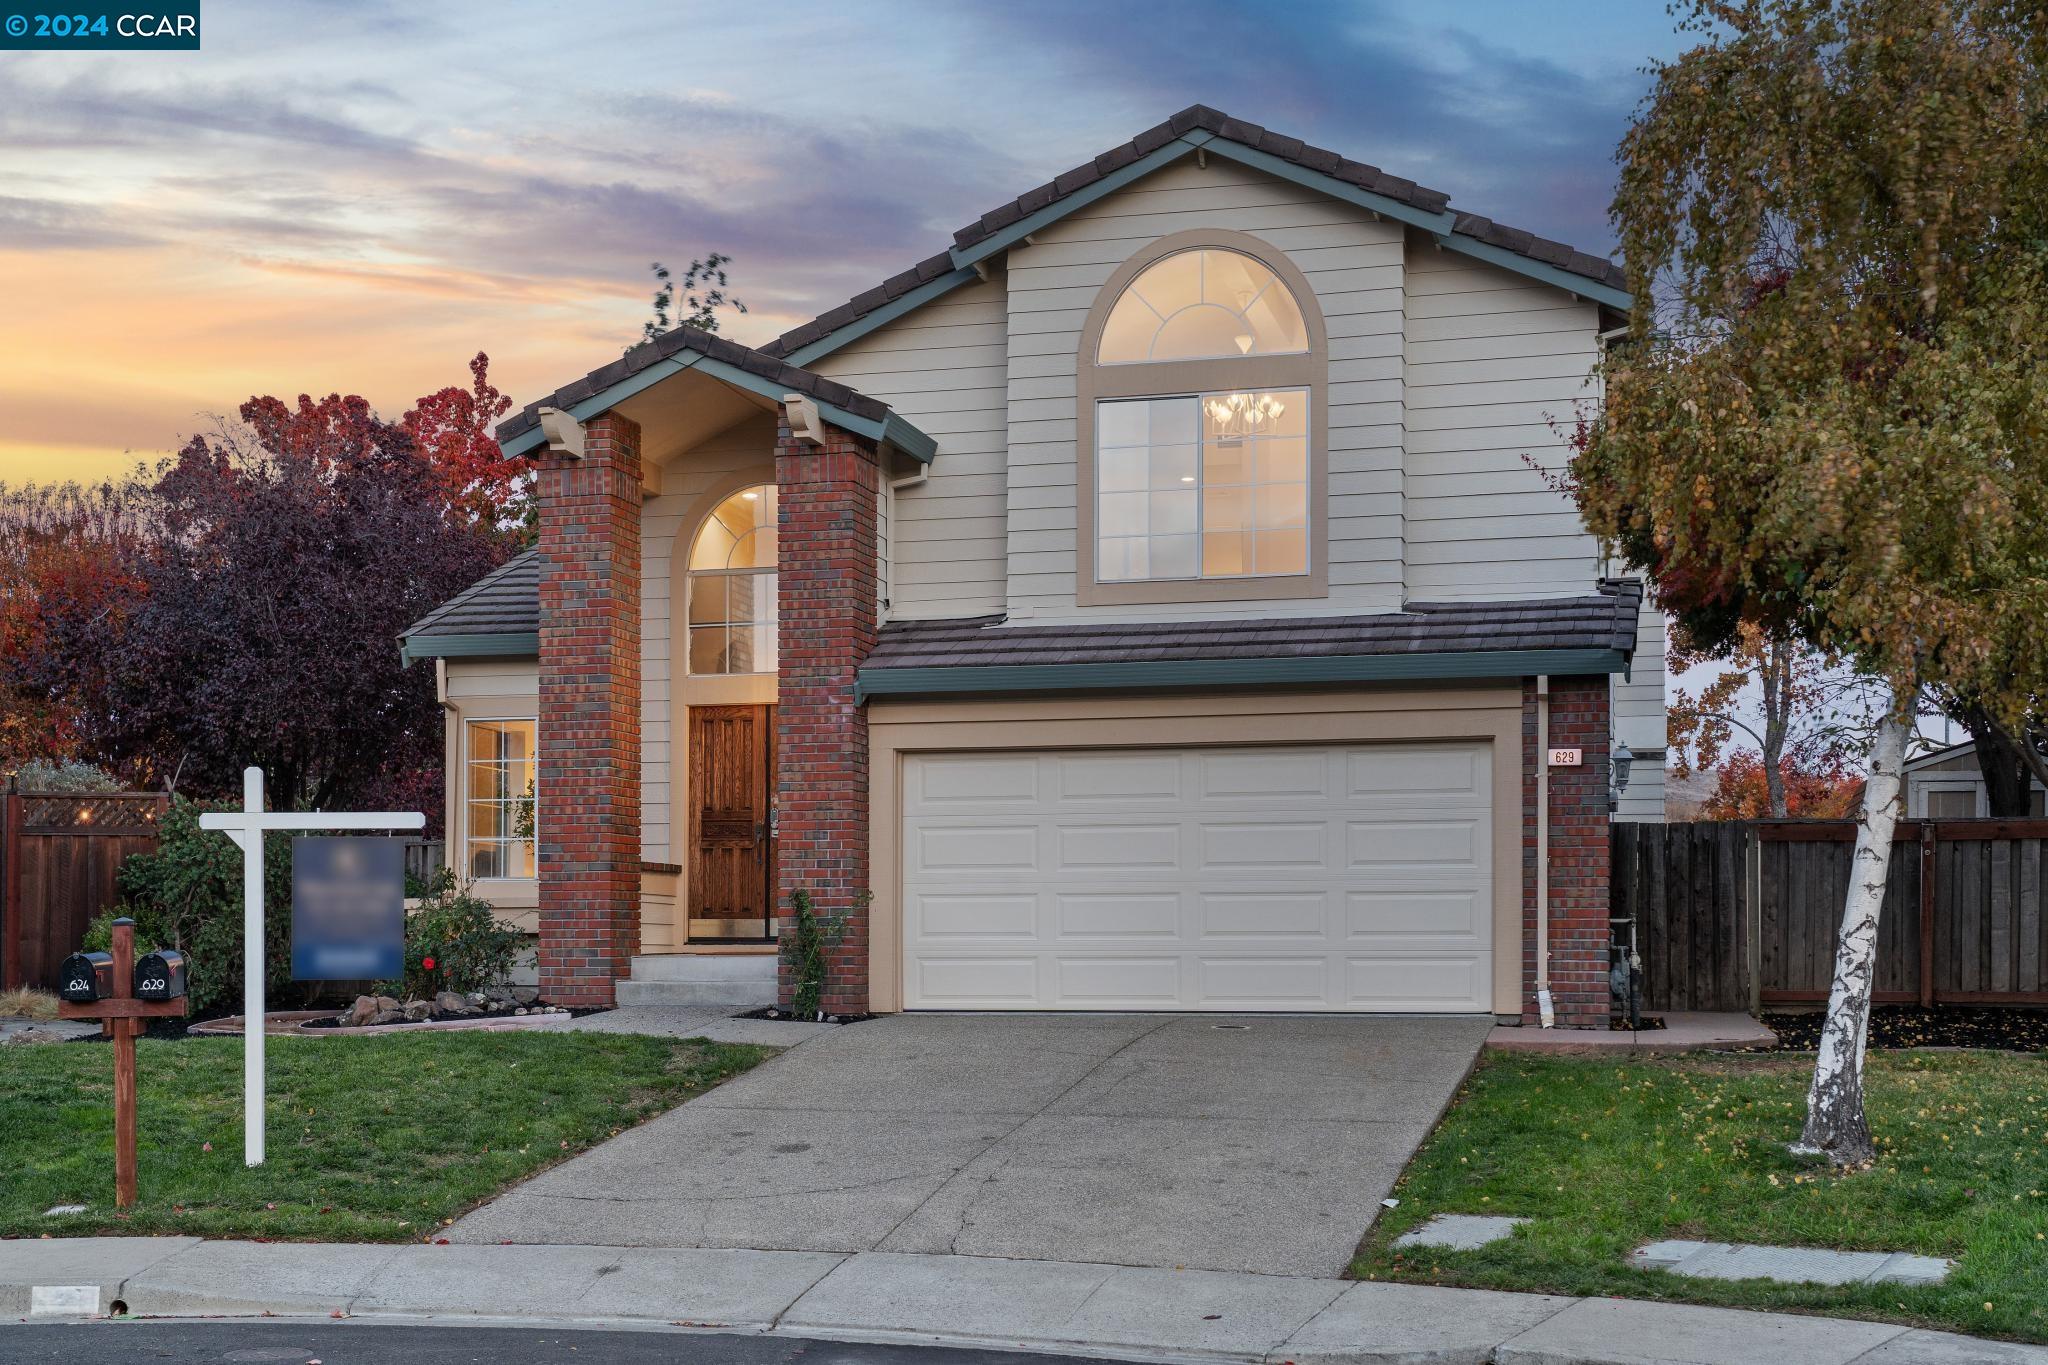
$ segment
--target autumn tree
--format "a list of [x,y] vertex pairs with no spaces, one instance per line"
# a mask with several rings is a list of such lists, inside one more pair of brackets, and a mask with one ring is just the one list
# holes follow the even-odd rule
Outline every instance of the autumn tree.
[[511,400],[488,380],[488,355],[480,351],[470,362],[471,386],[450,385],[419,399],[399,423],[438,477],[450,513],[474,526],[514,533],[532,525],[535,510],[532,503],[533,467],[524,457],[506,457],[494,436],[495,425],[512,408]]
[[1697,44],[1653,71],[1654,83],[1619,150],[1620,182],[1613,208],[1634,296],[1629,338],[1603,362],[1604,402],[1576,459],[1576,482],[1587,523],[1649,577],[1658,603],[1699,643],[1732,642],[1745,625],[1848,660],[1883,689],[1828,1006],[1799,1147],[1847,1166],[1872,1159],[1862,1082],[1878,924],[1906,745],[1923,687],[1965,689],[2014,724],[2048,673],[2048,84],[2042,80],[2048,33],[2039,5],[2001,0],[1696,0],[1683,23]]
[[1734,749],[1719,761],[1714,789],[1699,806],[1698,819],[1712,821],[1731,821],[1790,816],[1813,819],[1848,819],[1857,815],[1864,783],[1838,756],[1811,754],[1797,747],[1781,755],[1775,772],[1767,775],[1762,754],[1749,748]]
[[1862,731],[1857,681],[1836,662],[1817,653],[1789,632],[1770,632],[1745,621],[1731,634],[1703,648],[1693,644],[1682,627],[1673,634],[1668,655],[1669,672],[1681,677],[1704,665],[1716,670],[1696,692],[1675,686],[1666,712],[1671,771],[1676,775],[1716,769],[1737,735],[1746,736],[1757,752],[1756,772],[1767,799],[1755,815],[1783,818],[1790,814],[1785,773],[1840,767]]
[[154,774],[134,760],[141,749],[132,721],[105,704],[114,663],[110,647],[139,601],[141,585],[134,566],[148,529],[145,497],[135,484],[0,487],[0,770],[31,760],[80,761],[117,769],[131,782],[148,783]]
[[278,802],[314,807],[373,801],[393,787],[421,790],[420,773],[439,769],[443,731],[430,672],[401,667],[396,638],[409,623],[489,570],[507,551],[502,538],[448,510],[442,476],[401,425],[381,421],[362,398],[332,395],[322,400],[254,398],[240,409],[244,425],[193,439],[162,472],[151,493],[158,532],[141,563],[142,600],[119,632],[113,706],[158,738],[162,764],[182,767],[186,785],[202,792],[232,792],[245,765],[261,765]]

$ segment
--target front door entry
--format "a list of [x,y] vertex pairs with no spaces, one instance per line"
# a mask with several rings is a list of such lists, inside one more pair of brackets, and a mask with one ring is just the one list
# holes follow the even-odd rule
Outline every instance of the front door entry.
[[775,836],[774,825],[775,755],[775,707],[771,705],[714,705],[689,707],[690,864],[688,870],[688,939],[694,942],[766,942],[774,936]]

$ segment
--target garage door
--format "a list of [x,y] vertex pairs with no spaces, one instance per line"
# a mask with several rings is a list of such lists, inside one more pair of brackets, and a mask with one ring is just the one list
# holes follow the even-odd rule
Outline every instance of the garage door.
[[905,756],[902,838],[906,1007],[911,1009],[1481,1011],[1491,1008],[1491,813],[1488,745],[1442,744],[967,752]]

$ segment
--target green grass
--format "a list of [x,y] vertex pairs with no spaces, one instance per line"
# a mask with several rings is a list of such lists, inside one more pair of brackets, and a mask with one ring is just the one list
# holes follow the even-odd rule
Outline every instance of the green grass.
[[[387,1038],[270,1039],[267,1163],[253,1170],[242,1164],[242,1045],[234,1038],[139,1042],[139,1200],[118,1214],[113,1205],[112,1051],[101,1043],[71,1043],[0,1048],[0,1235],[169,1234],[341,1241],[402,1241],[431,1237],[442,1224],[504,1188],[764,1061],[774,1049],[621,1035],[458,1032],[427,1032]],[[45,1218],[46,1208],[85,1203],[85,1213]]]
[[[1881,1156],[1872,1169],[1840,1177],[1785,1150],[1800,1130],[1812,1058],[1720,1057],[1617,1063],[1490,1054],[1399,1183],[1400,1206],[1384,1213],[1351,1266],[1355,1277],[1587,1295],[1619,1295],[1885,1319],[1988,1335],[2048,1340],[2048,1061],[2013,1053],[1904,1053],[1871,1055],[1868,1105]],[[1667,1237],[1863,1250],[1901,1250],[1961,1259],[1944,1285],[1825,1287],[1697,1280],[1630,1268],[1623,1260],[1638,1244]],[[1534,1219],[1508,1239],[1471,1252],[1392,1251],[1391,1240],[1440,1212],[1513,1215]]]

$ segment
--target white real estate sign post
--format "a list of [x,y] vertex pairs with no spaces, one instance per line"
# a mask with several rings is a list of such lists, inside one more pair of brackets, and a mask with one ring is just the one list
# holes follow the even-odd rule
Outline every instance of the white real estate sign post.
[[425,819],[422,813],[322,813],[266,812],[264,808],[264,776],[261,767],[251,766],[244,770],[244,810],[201,814],[200,828],[226,832],[244,852],[245,934],[244,944],[245,1166],[260,1166],[265,1160],[265,982],[264,835],[276,831],[367,831],[424,829]]

